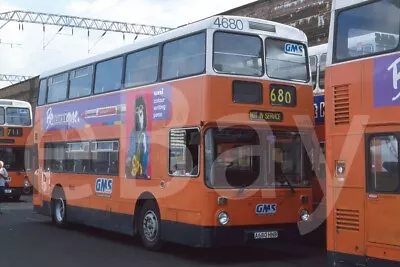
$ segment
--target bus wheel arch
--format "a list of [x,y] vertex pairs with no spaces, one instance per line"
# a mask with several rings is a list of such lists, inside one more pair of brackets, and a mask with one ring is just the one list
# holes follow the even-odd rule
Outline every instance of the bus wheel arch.
[[156,251],[160,249],[162,245],[161,232],[161,219],[159,206],[157,201],[154,195],[148,192],[143,192],[136,202],[135,209],[134,232],[138,234],[143,244],[147,249],[151,250]]
[[65,193],[63,188],[60,184],[56,184],[52,192],[51,199],[51,214],[52,222],[58,226],[63,227],[67,226],[67,205]]

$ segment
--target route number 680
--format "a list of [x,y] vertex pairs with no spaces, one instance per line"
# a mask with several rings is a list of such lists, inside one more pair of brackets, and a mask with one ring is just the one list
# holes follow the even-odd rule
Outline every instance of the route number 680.
[[223,18],[218,17],[214,22],[214,25],[218,26],[220,28],[236,30],[243,30],[244,26],[243,22],[239,19],[235,19],[231,18],[230,19],[221,17]]

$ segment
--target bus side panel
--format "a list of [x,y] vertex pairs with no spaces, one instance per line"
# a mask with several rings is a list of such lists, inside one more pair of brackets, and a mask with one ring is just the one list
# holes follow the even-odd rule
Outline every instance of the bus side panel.
[[375,59],[363,61],[363,72],[362,95],[361,95],[363,103],[362,108],[362,113],[369,115],[368,125],[373,125],[382,124],[383,117],[386,124],[398,122],[398,114],[400,111],[400,107],[391,99],[396,97],[397,91],[391,91],[390,88],[393,87],[392,70],[387,68],[400,57],[400,53],[395,53],[397,54],[387,56],[379,57]]
[[360,255],[360,256],[365,254],[364,221],[364,203],[363,199],[365,194],[363,189],[353,188],[344,188],[336,187],[334,190],[334,196],[335,204],[333,214],[334,212],[335,228],[335,245],[334,243],[335,252],[347,253],[351,252],[351,254]]

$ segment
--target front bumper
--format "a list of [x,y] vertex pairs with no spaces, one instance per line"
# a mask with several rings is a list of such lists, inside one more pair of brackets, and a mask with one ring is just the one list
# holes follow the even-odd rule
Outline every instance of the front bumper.
[[207,227],[172,222],[166,221],[162,221],[162,238],[167,241],[195,247],[227,247],[247,245],[252,245],[279,242],[292,242],[295,240],[300,238],[300,233],[296,224],[264,225],[250,226],[229,226]]
[[29,187],[9,187],[4,189],[4,196],[6,197],[11,196],[15,196],[28,195],[32,194],[32,191],[33,187],[31,186]]

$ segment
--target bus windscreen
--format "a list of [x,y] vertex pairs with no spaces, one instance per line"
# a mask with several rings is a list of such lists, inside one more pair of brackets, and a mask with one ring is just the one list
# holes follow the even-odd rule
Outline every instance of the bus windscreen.
[[4,147],[0,149],[0,157],[4,163],[5,167],[8,171],[25,171],[26,168],[29,168],[27,162],[25,162],[25,148],[7,147],[8,148]]
[[288,187],[306,187],[311,185],[311,173],[306,170],[311,170],[311,164],[309,160],[301,137],[299,133],[294,133],[259,131],[252,129],[227,128],[222,130],[212,129],[207,130],[205,136],[205,149],[206,153],[205,158],[205,171],[206,181],[209,187],[214,188],[231,188]]
[[271,78],[285,80],[306,82],[309,81],[308,66],[307,67],[308,62],[306,54],[306,47],[302,44],[291,42],[286,41],[278,39],[267,38],[266,43],[266,61],[267,75]]
[[263,47],[261,38],[257,36],[222,32],[216,32],[214,36],[213,66],[216,72],[238,75],[255,76],[259,77],[263,75],[264,71],[263,56]]
[[27,126],[31,125],[31,123],[30,112],[28,108],[24,108],[8,107],[6,110],[6,120],[7,124],[21,126]]

